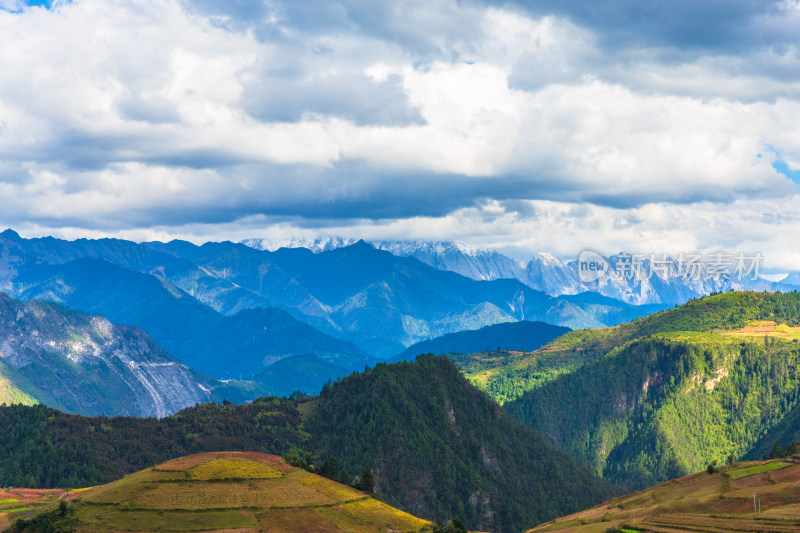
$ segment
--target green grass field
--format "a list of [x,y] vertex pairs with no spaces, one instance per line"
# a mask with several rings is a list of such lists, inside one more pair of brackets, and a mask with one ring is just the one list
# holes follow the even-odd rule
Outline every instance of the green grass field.
[[734,480],[757,474],[773,471],[792,466],[794,464],[778,461],[775,461],[748,467],[746,467],[727,472],[731,479]]

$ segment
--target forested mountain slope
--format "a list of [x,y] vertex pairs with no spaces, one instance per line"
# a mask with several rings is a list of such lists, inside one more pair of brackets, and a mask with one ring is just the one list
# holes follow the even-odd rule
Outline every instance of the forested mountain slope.
[[266,398],[242,406],[207,404],[187,409],[165,419],[90,418],[64,414],[41,406],[0,407],[0,448],[6,451],[0,459],[0,485],[17,486],[33,482],[38,486],[85,486],[108,482],[162,460],[199,452],[227,450],[258,451],[268,453],[311,452],[315,462],[340,479],[351,479],[366,466],[374,470],[378,495],[389,503],[423,518],[446,519],[459,515],[472,530],[515,531],[600,501],[615,492],[562,452],[555,450],[543,437],[514,420],[467,382],[447,359],[427,355],[414,363],[381,364],[369,372],[354,374],[326,389],[320,397],[301,400]]
[[800,322],[800,298],[799,294],[727,293],[696,300],[678,308],[611,329],[570,333],[552,342],[551,349],[569,353],[588,353],[594,358],[575,371],[561,376],[504,405],[508,412],[547,435],[550,440],[587,463],[610,481],[635,489],[701,470],[711,461],[743,456],[760,446],[764,437],[795,409],[800,398],[800,330],[794,329]]

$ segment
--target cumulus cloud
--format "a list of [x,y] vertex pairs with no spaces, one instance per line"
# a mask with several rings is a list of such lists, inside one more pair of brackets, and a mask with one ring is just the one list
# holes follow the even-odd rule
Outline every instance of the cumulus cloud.
[[[215,235],[282,231],[336,231],[379,239],[440,232],[441,238],[496,245],[515,252],[581,245],[587,229],[600,227],[610,246],[649,239],[660,247],[680,241],[707,248],[750,235],[754,244],[796,230],[797,184],[791,179],[800,159],[800,58],[791,30],[800,20],[796,0],[644,4],[627,0],[604,3],[405,1],[395,3],[167,0],[73,0],[46,8],[0,0],[0,72],[0,121],[0,224],[65,235],[77,231],[123,235]],[[697,210],[706,213],[702,227],[688,221]],[[747,221],[766,232],[744,231]],[[800,261],[783,253],[782,265]],[[545,236],[558,234],[558,242],[549,246]]]

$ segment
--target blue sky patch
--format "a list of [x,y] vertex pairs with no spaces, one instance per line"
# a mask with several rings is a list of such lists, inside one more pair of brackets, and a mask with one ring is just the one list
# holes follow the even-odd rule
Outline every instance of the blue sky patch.
[[782,160],[778,159],[772,165],[775,170],[784,175],[796,183],[800,184],[800,170],[793,170],[788,167],[787,163]]

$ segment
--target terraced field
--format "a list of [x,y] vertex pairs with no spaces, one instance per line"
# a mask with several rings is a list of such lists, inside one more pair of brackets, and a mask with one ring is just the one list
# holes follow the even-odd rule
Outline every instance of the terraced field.
[[661,533],[686,532],[800,532],[800,462],[796,459],[736,463],[715,474],[700,473],[664,483],[648,489],[613,499],[597,507],[544,524],[528,532],[549,532],[564,531],[589,533],[604,532],[616,528],[629,532],[651,531]]
[[15,519],[22,517],[29,517],[54,506],[62,499],[69,500],[80,494],[81,490],[43,489],[21,489],[11,488],[7,489],[0,489],[0,531],[5,531]]
[[0,492],[0,499],[10,500],[1,506],[37,506],[29,511],[5,511],[4,529],[17,517],[56,508],[60,499],[72,499],[76,531],[86,532],[163,531],[205,531],[248,533],[260,531],[295,533],[314,531],[363,533],[416,532],[431,527],[430,523],[391,507],[359,491],[286,464],[280,457],[257,453],[220,452],[194,455],[166,462],[130,475],[116,482],[82,491],[43,491],[35,502],[23,502],[22,495],[31,491]]
[[800,339],[800,327],[791,327],[785,324],[779,324],[773,321],[753,321],[743,328],[735,331],[725,332],[729,335],[740,337],[761,337],[766,336],[792,340],[793,339]]

